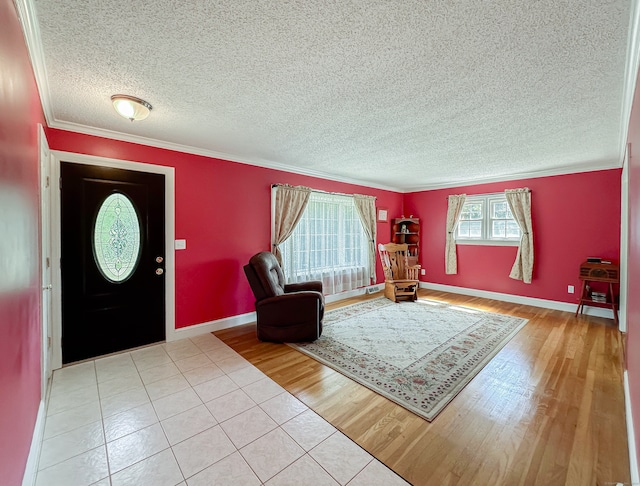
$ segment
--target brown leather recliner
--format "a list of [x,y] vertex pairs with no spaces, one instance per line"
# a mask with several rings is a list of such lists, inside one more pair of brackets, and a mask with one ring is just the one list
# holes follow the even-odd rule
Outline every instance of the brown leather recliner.
[[316,340],[322,334],[322,321],[324,313],[324,297],[322,293],[322,281],[312,281],[293,284],[285,284],[284,274],[274,255],[270,252],[262,252],[253,256],[243,268],[256,299],[255,305],[257,316],[257,336],[259,340],[273,342],[302,342]]

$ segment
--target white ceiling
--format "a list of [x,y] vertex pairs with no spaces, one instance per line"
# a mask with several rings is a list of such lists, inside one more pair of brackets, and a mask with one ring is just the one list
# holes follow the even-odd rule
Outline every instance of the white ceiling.
[[[178,2],[174,0],[18,0],[49,126],[256,164],[403,191],[621,166],[635,71],[631,44],[632,0],[548,0],[534,1],[492,0],[203,0]],[[138,96],[154,105],[148,120],[132,123],[116,115],[109,98],[116,92]]]

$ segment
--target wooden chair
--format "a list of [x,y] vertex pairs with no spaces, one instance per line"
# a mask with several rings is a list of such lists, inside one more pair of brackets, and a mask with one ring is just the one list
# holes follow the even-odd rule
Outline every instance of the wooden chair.
[[419,285],[418,274],[419,276],[420,265],[409,266],[407,257],[408,245],[390,243],[385,245],[379,244],[378,249],[385,277],[385,284],[384,293],[385,297],[395,302],[401,299],[407,299],[413,301],[417,300],[417,290]]

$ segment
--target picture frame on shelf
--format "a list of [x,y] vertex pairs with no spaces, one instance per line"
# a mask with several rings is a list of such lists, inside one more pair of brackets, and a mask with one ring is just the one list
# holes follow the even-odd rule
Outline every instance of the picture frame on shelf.
[[388,209],[386,208],[378,208],[377,211],[377,221],[380,222],[387,222],[388,220]]

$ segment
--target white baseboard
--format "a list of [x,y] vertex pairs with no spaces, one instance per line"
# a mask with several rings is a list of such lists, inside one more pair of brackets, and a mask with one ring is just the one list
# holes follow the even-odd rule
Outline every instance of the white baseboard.
[[[252,312],[238,315],[177,329],[165,338],[167,342],[194,337],[220,330],[234,327],[250,323],[256,321],[256,312]],[[364,287],[353,290],[325,296],[325,302],[330,303],[342,300],[356,296],[366,294],[369,287],[376,292],[382,290],[383,284],[378,284],[372,286]]]
[[188,338],[195,337],[199,335],[209,333],[223,329],[234,327],[250,323],[256,321],[256,313],[253,312],[233,316],[177,329],[170,335],[165,338],[167,342]]
[[[533,306],[575,313],[577,308],[577,304],[549,300],[495,292],[425,282],[420,282],[420,288],[448,292],[477,297],[499,300],[507,302]],[[607,309],[597,307],[585,306],[583,312],[588,315],[613,319],[613,310]]]
[[[325,303],[331,303],[335,302],[349,298],[370,293],[378,292],[383,288],[384,284],[378,284],[374,285],[363,287],[348,291],[346,291],[335,294],[325,296]],[[371,289],[374,291],[371,292],[367,289]]]
[[31,486],[35,485],[37,475],[39,458],[44,432],[45,421],[46,417],[46,405],[43,399],[40,403],[32,437],[32,440],[23,478],[22,486]]
[[632,411],[630,397],[628,374],[626,370],[624,372],[623,382],[625,399],[625,406],[628,442],[631,484],[634,485],[640,485],[640,478],[637,459],[637,454],[635,440],[634,428]]
[[[570,312],[575,312],[576,304],[548,300],[467,288],[424,282],[420,282],[420,288],[442,291],[499,300],[509,302]],[[255,312],[251,312],[177,329],[165,338],[168,342],[196,336],[220,330],[255,322],[256,318]],[[325,303],[331,303],[353,297],[370,293],[369,288],[375,292],[382,290],[384,284],[378,284],[325,296]],[[584,312],[586,314],[613,319],[613,314],[611,310],[594,307],[585,307]]]

